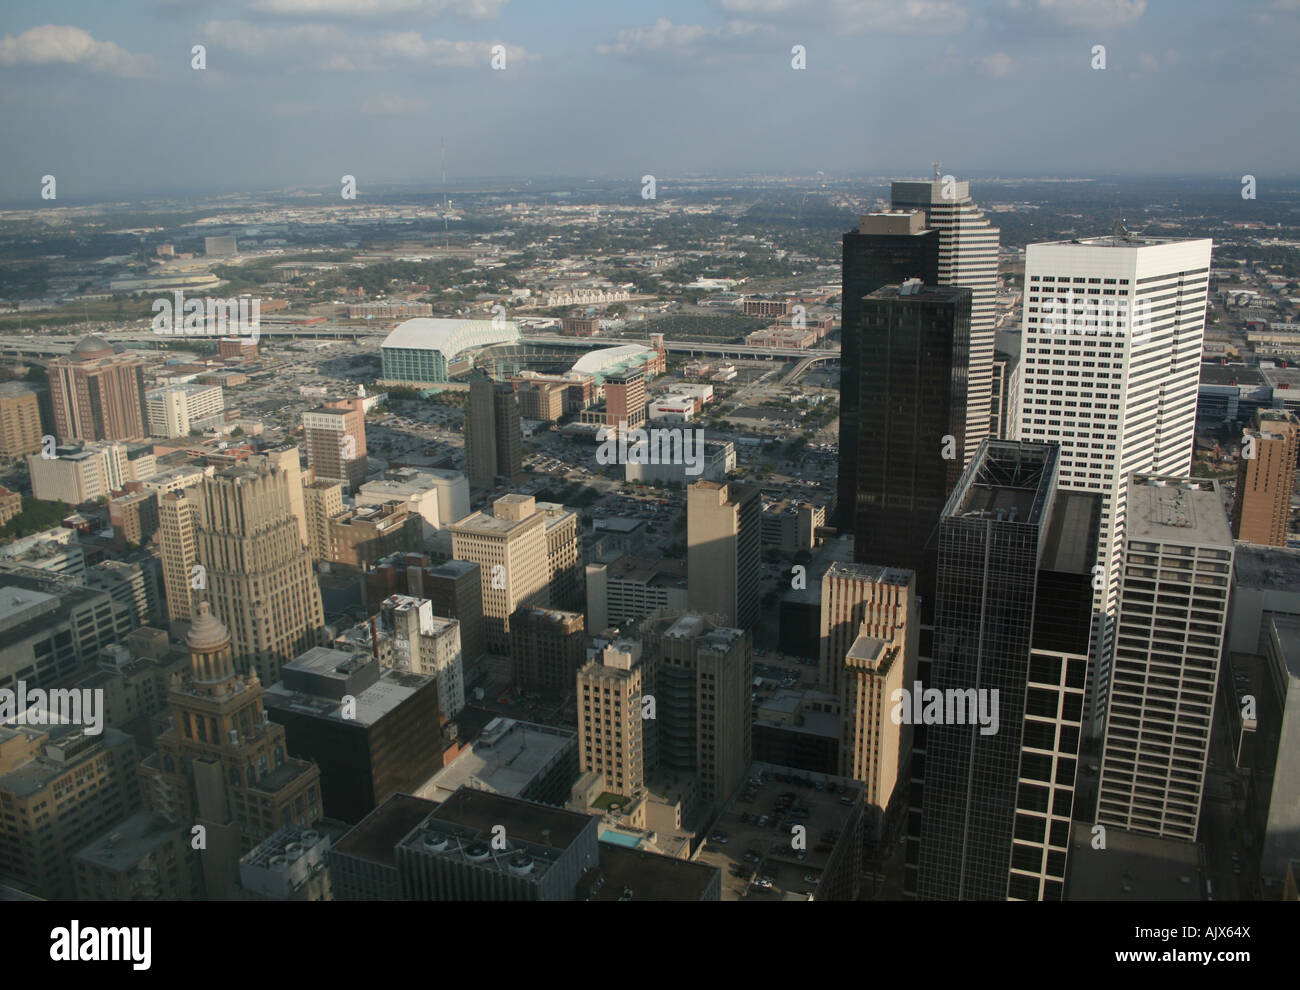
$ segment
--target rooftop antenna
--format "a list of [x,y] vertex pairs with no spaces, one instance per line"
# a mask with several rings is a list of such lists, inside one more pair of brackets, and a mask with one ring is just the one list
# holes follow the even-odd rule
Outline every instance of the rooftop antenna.
[[940,181],[942,177],[941,172],[941,164],[937,161],[932,163],[934,178],[935,181]]

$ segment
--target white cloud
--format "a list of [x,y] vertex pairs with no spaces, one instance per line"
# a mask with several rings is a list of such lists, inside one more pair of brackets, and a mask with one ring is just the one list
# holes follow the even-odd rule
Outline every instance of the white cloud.
[[620,30],[613,42],[598,45],[596,51],[601,54],[650,54],[686,57],[706,57],[724,54],[725,49],[734,47],[735,43],[760,35],[771,34],[771,28],[745,21],[732,21],[722,26],[675,24],[665,18],[660,18],[653,25]]
[[841,34],[939,35],[961,32],[967,25],[969,17],[964,0],[716,0],[725,12],[758,18],[797,15],[803,23],[813,20],[822,22]]
[[[497,41],[455,41],[425,38],[417,32],[387,32],[376,35],[361,35],[337,26],[323,25],[261,26],[242,21],[209,21],[201,27],[201,37],[211,46],[228,49],[253,59],[271,58],[277,62],[291,57],[295,66],[333,72],[367,72],[400,69],[490,69],[491,51]],[[539,58],[521,47],[505,44],[507,65],[515,65]]]
[[497,18],[509,0],[250,0],[249,8],[257,12],[292,16],[355,17],[359,18],[400,16],[409,17],[437,17],[449,13],[468,19],[484,20]]
[[0,42],[0,67],[60,65],[78,65],[95,72],[122,77],[138,77],[146,75],[154,63],[149,56],[131,54],[111,41],[96,41],[89,32],[74,26],[43,25],[26,30],[18,36],[6,35]]
[[1147,0],[1007,0],[1007,7],[1014,12],[1041,16],[1068,28],[1107,29],[1123,27],[1136,23],[1144,14],[1147,6]]

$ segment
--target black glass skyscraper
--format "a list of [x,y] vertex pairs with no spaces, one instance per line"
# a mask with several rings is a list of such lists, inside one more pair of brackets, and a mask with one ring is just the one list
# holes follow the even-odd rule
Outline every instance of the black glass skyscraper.
[[[914,890],[920,898],[961,900],[1054,899],[1062,898],[1083,710],[1090,618],[1088,606],[1101,503],[1095,493],[1057,492],[1057,445],[985,440],[944,510],[940,524],[934,658],[926,694],[943,698],[942,718],[925,726],[919,785],[913,781],[913,835],[919,834],[919,847],[908,851],[917,867]],[[969,716],[975,706],[996,716],[982,725]]]
[[852,532],[855,526],[859,425],[862,421],[860,402],[862,366],[876,357],[872,342],[862,340],[862,298],[883,286],[918,278],[930,286],[938,283],[940,234],[926,227],[925,214],[919,211],[863,215],[858,228],[843,235],[841,342],[841,387],[839,418],[839,471],[837,491],[837,523],[842,532]]
[[[912,281],[871,292],[861,300],[859,323],[860,362],[857,372],[859,417],[854,470],[854,561],[916,570],[922,625],[929,625],[934,612],[935,532],[944,504],[961,476],[963,461],[967,359],[972,292],[968,288],[927,286]],[[841,380],[847,382],[850,369],[844,368]]]

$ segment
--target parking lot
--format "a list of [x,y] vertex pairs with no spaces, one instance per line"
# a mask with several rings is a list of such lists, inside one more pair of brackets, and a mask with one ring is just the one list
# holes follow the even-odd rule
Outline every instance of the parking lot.
[[[750,777],[740,795],[723,811],[698,858],[723,870],[723,900],[768,900],[797,899],[815,894],[823,872],[854,808],[861,787],[853,782],[807,772],[765,768]],[[794,827],[803,826],[803,848],[796,848]]]

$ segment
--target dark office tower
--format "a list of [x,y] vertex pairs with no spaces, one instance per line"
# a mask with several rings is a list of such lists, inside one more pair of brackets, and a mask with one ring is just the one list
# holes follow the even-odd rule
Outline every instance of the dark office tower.
[[522,445],[519,407],[510,384],[493,382],[485,377],[475,377],[470,384],[469,402],[465,418],[465,433],[467,472],[471,486],[493,488],[498,477],[512,481],[522,473]]
[[563,695],[573,690],[577,673],[586,661],[584,617],[579,613],[525,606],[519,609],[510,617],[510,647],[516,685],[528,689]]
[[878,289],[864,297],[860,319],[863,360],[858,371],[861,419],[856,465],[854,561],[915,570],[923,625],[931,625],[934,612],[936,529],[944,504],[961,476],[965,421],[966,365],[971,299],[969,288],[929,286],[913,281]]
[[970,198],[968,181],[957,182],[953,176],[939,176],[937,168],[934,180],[892,182],[891,187],[891,205],[896,210],[922,210],[928,226],[940,234],[938,285],[968,287],[973,293],[969,355],[967,361],[969,385],[963,465],[969,462],[987,434],[991,407],[1000,231],[992,225]]
[[926,227],[924,212],[918,211],[862,215],[857,229],[843,234],[842,290],[841,373],[839,424],[839,471],[837,495],[837,521],[841,532],[852,532],[855,525],[861,375],[863,363],[873,360],[872,348],[862,340],[862,298],[882,287],[919,277],[927,285],[938,285],[939,233]]
[[1063,889],[1083,709],[1090,624],[1090,585],[1099,531],[1100,501],[1096,494],[1057,491],[1058,446],[985,440],[944,510],[940,526],[935,642],[931,679],[921,698],[905,695],[898,711],[925,725],[923,782],[913,790],[913,828],[920,845],[909,852],[909,862],[917,862],[914,890],[923,899],[955,900],[1060,899]]
[[478,660],[486,650],[480,565],[469,561],[452,560],[429,570],[419,572],[424,596],[432,602],[434,614],[456,619],[460,624],[463,661],[467,665]]

